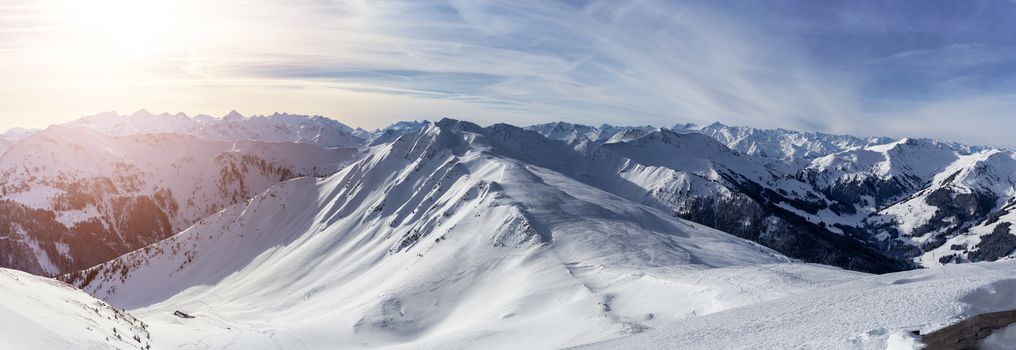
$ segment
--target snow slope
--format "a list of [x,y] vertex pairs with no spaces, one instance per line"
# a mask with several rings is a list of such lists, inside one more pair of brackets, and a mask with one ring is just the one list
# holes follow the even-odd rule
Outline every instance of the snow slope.
[[69,285],[53,280],[32,275],[16,270],[0,269],[0,339],[5,349],[143,349],[150,345],[151,337],[145,323]]
[[[230,207],[171,238],[72,277],[85,290],[141,316],[159,336],[159,347],[181,346],[199,339],[202,346],[247,348],[272,344],[297,348],[452,347],[489,348],[556,348],[637,333],[676,319],[715,312],[835,284],[860,274],[814,265],[786,264],[790,259],[758,245],[627,200],[554,171],[519,160],[522,156],[498,144],[503,130],[446,120],[372,149],[363,159],[327,179],[301,178],[279,184],[247,202]],[[182,322],[169,314],[178,309],[198,316]]]
[[849,282],[744,307],[676,321],[640,335],[579,347],[583,349],[808,349],[886,349],[890,339],[901,340],[915,329],[924,334],[975,314],[1016,309],[1016,262],[958,265],[859,278]]
[[0,136],[0,155],[7,151],[6,150],[10,148],[10,147],[14,142],[4,137]]
[[597,143],[615,142],[625,140],[629,140],[633,137],[641,133],[654,131],[656,128],[650,126],[636,127],[617,127],[605,124],[598,127],[562,122],[555,122],[544,124],[534,125],[526,127],[525,129],[536,132],[550,139],[560,140],[568,142],[591,141]]

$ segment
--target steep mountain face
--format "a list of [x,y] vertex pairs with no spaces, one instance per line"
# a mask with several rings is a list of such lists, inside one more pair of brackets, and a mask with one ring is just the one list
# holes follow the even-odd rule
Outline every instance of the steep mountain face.
[[[1016,170],[1011,164],[1012,152],[924,139],[860,138],[783,130],[763,130],[714,124],[703,127],[686,124],[675,125],[672,133],[710,136],[681,142],[664,130],[655,133],[644,128],[629,128],[607,137],[602,135],[619,128],[602,129],[582,126],[549,124],[528,128],[550,137],[576,143],[602,144],[607,149],[638,162],[679,171],[683,175],[639,187],[653,189],[649,198],[641,202],[672,210],[674,215],[754,240],[790,255],[810,261],[831,262],[806,255],[815,242],[800,242],[797,235],[780,234],[785,231],[803,232],[805,237],[822,237],[835,247],[847,245],[867,251],[874,246],[880,256],[924,266],[970,261],[991,261],[1016,254],[1016,237],[1007,230],[1013,219],[1007,216],[1016,201],[1013,178]],[[725,146],[735,151],[717,151],[718,146]],[[836,266],[856,268],[839,261]]]
[[960,154],[953,148],[939,142],[929,140],[904,139],[883,145],[873,146],[833,154],[815,159],[797,175],[839,204],[833,208],[838,215],[853,215],[866,208],[882,208],[926,186],[933,177],[959,158]]
[[272,142],[289,142],[310,144],[322,147],[358,147],[365,139],[365,131],[351,128],[335,120],[319,116],[294,115],[283,113],[276,113],[271,115],[245,117],[234,110],[219,119],[205,115],[190,117],[182,113],[174,114],[165,113],[157,115],[142,110],[129,115],[121,115],[115,112],[107,112],[85,117],[63,124],[64,126],[74,128],[82,127],[91,129],[97,132],[114,136],[124,136],[142,134],[173,133],[197,136],[205,139],[221,141],[254,140]]
[[676,216],[707,225],[762,244],[788,255],[807,261],[828,264],[856,270],[875,272],[886,272],[908,268],[907,263],[886,256],[863,242],[835,233],[816,219],[820,211],[828,209],[828,200],[798,178],[781,174],[788,168],[787,164],[766,159],[746,157],[729,149],[710,137],[699,134],[678,134],[664,129],[630,142],[607,144],[603,148],[646,166],[662,167],[676,171],[677,175],[648,182],[639,181],[643,176],[625,171],[625,176],[647,190],[647,194],[642,201],[671,212]]
[[[447,119],[370,149],[363,158],[327,179],[303,178],[280,183],[249,201],[233,205],[171,238],[67,278],[76,284],[115,305],[138,310],[157,334],[168,334],[159,346],[172,347],[192,341],[181,329],[201,332],[204,345],[250,347],[273,340],[286,346],[362,348],[399,345],[417,348],[452,346],[557,348],[641,332],[663,321],[713,312],[825,286],[858,276],[838,269],[808,265],[756,265],[789,262],[788,258],[772,250],[604,191],[617,177],[590,167],[597,161],[625,164],[622,158],[600,149],[582,149],[504,124],[483,128]],[[573,174],[546,167],[553,160],[588,160],[568,167],[575,171],[598,170],[580,182]],[[169,316],[172,309],[198,315],[197,319],[179,323]]]
[[107,136],[85,129],[54,126],[26,137],[12,146],[0,159],[0,265],[39,274],[52,275],[86,268],[163,239],[186,228],[196,221],[225,207],[245,200],[278,182],[302,176],[324,176],[332,173],[357,156],[355,149],[327,149],[304,144],[247,141],[231,142],[211,141],[179,134],[140,134],[124,137]]
[[865,221],[879,233],[880,237],[896,238],[895,242],[899,242],[922,248],[913,252],[926,267],[946,263],[976,261],[991,261],[1012,256],[1016,250],[1016,238],[1008,229],[1016,219],[1010,213],[1016,200],[1016,163],[1013,152],[993,150],[961,157],[935,176],[929,185],[901,201],[885,208]]
[[150,349],[152,340],[147,325],[133,316],[64,283],[18,271],[0,268],[0,325],[0,338],[5,348],[14,349]]

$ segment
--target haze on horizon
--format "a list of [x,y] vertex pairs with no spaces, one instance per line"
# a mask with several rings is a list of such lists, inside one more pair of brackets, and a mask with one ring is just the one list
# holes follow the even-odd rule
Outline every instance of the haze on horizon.
[[1015,146],[1008,132],[1016,127],[1016,21],[1016,2],[1002,0],[901,2],[863,1],[632,1],[461,1],[253,0],[249,1],[55,0],[0,0],[0,128],[40,127],[107,110],[224,114],[234,108],[248,115],[281,112],[328,115],[354,127],[377,128],[399,120],[453,117],[484,123],[533,124],[560,120],[587,124],[668,125],[678,122],[708,122],[848,134],[933,137],[975,144]]

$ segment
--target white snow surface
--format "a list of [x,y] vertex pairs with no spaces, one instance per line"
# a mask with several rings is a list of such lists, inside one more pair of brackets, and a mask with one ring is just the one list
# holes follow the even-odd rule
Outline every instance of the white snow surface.
[[[874,276],[863,276],[849,282],[739,308],[727,310],[700,317],[674,321],[643,334],[580,347],[586,349],[884,349],[891,345],[899,346],[906,343],[901,333],[917,330],[924,334],[973,315],[1016,308],[1016,262],[1000,262],[957,265]],[[896,344],[890,344],[891,337]]]
[[14,141],[11,140],[2,136],[0,136],[0,155],[2,155],[8,149],[13,145]]
[[139,349],[149,344],[149,334],[144,323],[77,289],[64,283],[14,270],[0,269],[0,344],[5,349]]

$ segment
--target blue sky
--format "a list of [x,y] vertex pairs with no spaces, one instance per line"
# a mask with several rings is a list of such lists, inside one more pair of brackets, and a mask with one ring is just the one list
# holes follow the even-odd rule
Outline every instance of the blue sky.
[[72,1],[0,1],[0,61],[1,93],[13,98],[0,100],[0,126],[37,126],[109,109],[222,114],[234,107],[244,113],[296,112],[327,115],[356,126],[377,127],[399,120],[450,116],[485,123],[528,124],[560,120],[585,123],[670,125],[679,122],[710,122],[864,135],[927,136],[978,144],[1016,145],[1008,134],[1016,125],[1016,2],[1006,1],[499,1],[399,1],[265,0],[204,2],[187,0],[173,2],[98,0],[84,8]]

